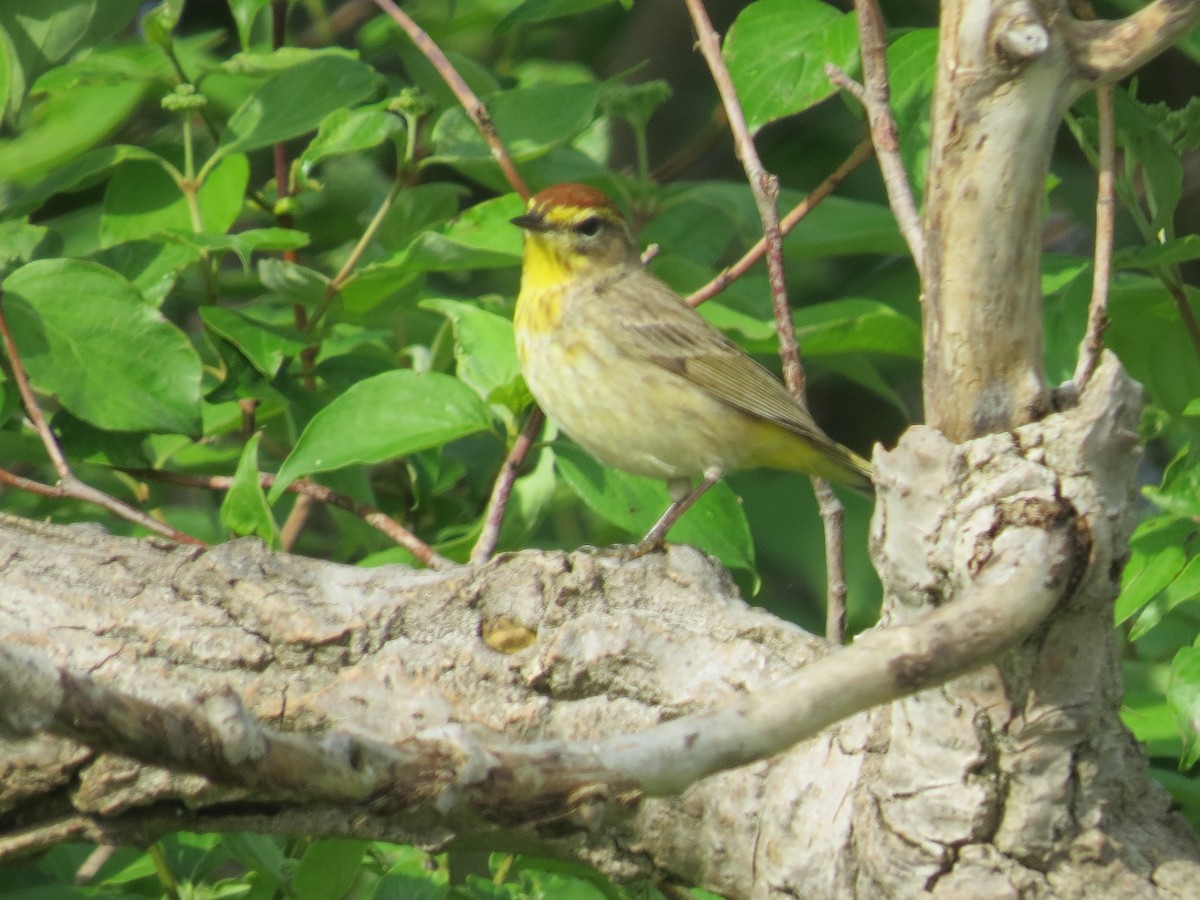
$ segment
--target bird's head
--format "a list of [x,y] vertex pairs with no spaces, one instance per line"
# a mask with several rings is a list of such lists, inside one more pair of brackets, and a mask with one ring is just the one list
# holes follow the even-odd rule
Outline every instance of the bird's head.
[[569,277],[596,275],[633,265],[640,265],[640,256],[628,226],[618,209],[606,195],[590,186],[574,183],[553,185],[529,199],[526,212],[510,221],[526,232],[522,283],[527,287],[556,284]]

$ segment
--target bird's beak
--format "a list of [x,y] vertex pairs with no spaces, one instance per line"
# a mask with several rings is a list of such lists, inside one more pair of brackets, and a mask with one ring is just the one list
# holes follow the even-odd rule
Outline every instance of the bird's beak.
[[545,232],[549,230],[549,226],[544,217],[536,213],[531,212],[509,219],[512,224],[527,231],[536,232]]

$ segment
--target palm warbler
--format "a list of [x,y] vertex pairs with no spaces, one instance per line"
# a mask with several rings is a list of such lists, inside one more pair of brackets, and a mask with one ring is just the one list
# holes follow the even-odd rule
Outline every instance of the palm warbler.
[[[658,543],[681,513],[728,470],[767,466],[798,471],[871,490],[870,463],[830,439],[776,378],[684,302],[678,294],[644,267],[629,227],[611,200],[597,190],[583,184],[560,184],[541,191],[529,201],[526,213],[510,220],[525,231],[521,284],[513,320],[520,367],[533,397],[560,428],[602,464],[644,476],[665,479],[675,503],[644,540]],[[694,491],[690,483],[699,476],[702,480]]]

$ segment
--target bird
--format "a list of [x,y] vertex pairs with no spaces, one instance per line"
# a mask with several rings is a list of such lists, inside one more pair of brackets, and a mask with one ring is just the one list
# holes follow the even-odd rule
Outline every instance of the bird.
[[798,471],[871,492],[872,464],[827,436],[809,413],[768,370],[692,308],[680,295],[645,266],[627,221],[610,198],[596,188],[575,182],[549,186],[529,199],[523,214],[509,220],[524,232],[521,278],[514,314],[514,335],[520,368],[532,397],[555,424],[602,465],[665,481],[673,503],[637,546],[647,550],[661,546],[670,527],[702,493],[731,470],[764,467]]

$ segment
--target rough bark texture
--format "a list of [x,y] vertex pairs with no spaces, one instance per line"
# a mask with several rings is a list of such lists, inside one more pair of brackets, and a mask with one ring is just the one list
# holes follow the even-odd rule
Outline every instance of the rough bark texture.
[[930,158],[923,223],[925,232],[924,322],[926,422],[957,441],[1037,420],[1050,406],[1044,368],[1040,276],[1042,207],[1052,148],[1067,106],[1096,82],[1116,80],[1163,49],[1197,19],[1197,4],[1180,0],[1161,0],[1120,22],[1079,22],[1063,0],[943,0]]
[[[935,689],[849,719],[779,756],[702,780],[677,798],[647,798],[603,783],[563,798],[513,800],[496,770],[483,777],[449,779],[455,759],[429,757],[425,775],[362,798],[336,804],[288,783],[287,771],[258,785],[236,773],[259,759],[233,740],[207,777],[175,772],[44,733],[0,742],[0,852],[19,855],[68,836],[142,842],[168,830],[239,828],[396,839],[432,847],[488,845],[586,858],[617,877],[643,875],[700,882],[734,897],[1002,896],[1067,897],[1193,896],[1200,879],[1200,846],[1144,774],[1144,759],[1116,718],[1120,692],[1111,617],[1115,570],[1130,524],[1138,392],[1109,358],[1077,410],[956,448],[930,429],[916,429],[879,461],[882,481],[873,548],[889,589],[887,622],[919,621],[929,605],[950,604],[981,577],[1004,578],[989,560],[1045,552],[1047,528],[1069,509],[1090,560],[1078,585],[1042,629],[994,665]],[[830,651],[823,642],[742,603],[720,567],[687,547],[629,562],[584,554],[524,553],[481,567],[434,574],[391,568],[367,571],[269,553],[247,540],[204,552],[108,536],[95,529],[4,520],[0,530],[0,645],[32,674],[49,662],[81,681],[61,680],[24,707],[11,680],[2,724],[9,733],[35,731],[54,704],[70,702],[72,727],[88,726],[87,698],[103,688],[141,702],[122,729],[155,728],[180,709],[238,723],[233,697],[277,732],[322,733],[331,758],[351,739],[414,751],[447,738],[506,746],[630,733],[762,688]],[[144,738],[130,749],[138,755],[219,756],[192,735],[173,733],[157,745]],[[899,680],[912,676],[900,654],[892,663]]]

